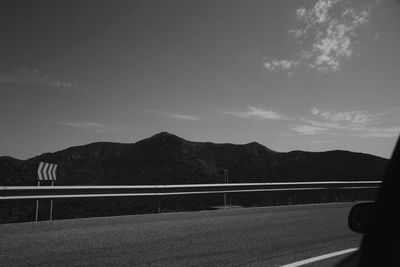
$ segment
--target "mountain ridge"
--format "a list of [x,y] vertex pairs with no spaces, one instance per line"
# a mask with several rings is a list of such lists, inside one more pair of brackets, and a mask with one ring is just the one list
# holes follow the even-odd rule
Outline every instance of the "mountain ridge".
[[0,156],[0,185],[36,185],[36,169],[39,161],[59,163],[57,185],[142,184],[215,183],[223,182],[219,171],[229,169],[230,182],[257,182],[312,181],[342,179],[349,180],[370,180],[382,178],[388,160],[383,158],[363,153],[340,150],[317,152],[300,151],[278,152],[256,142],[241,144],[198,142],[189,141],[168,132],[161,132],[135,143],[95,142],[85,145],[75,146],[51,153],[44,153],[25,160],[21,160],[6,156]]

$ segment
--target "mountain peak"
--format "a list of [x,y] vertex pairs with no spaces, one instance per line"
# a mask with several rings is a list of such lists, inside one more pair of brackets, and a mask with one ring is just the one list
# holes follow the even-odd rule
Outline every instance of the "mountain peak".
[[160,142],[179,142],[186,141],[186,140],[178,136],[165,131],[158,133],[144,140],[146,140]]
[[251,143],[247,143],[246,146],[251,147],[256,149],[260,149],[267,150],[269,152],[275,153],[277,152],[257,142],[249,142]]
[[151,139],[151,137],[164,136],[177,136],[175,135],[165,131],[161,131],[163,132],[160,132],[150,137]]
[[163,132],[160,132],[150,137],[151,138],[175,138],[184,139],[178,136],[165,131],[161,131]]
[[263,145],[259,143],[254,141],[255,142],[251,142],[244,145],[250,146],[261,147],[259,146],[264,147],[266,146],[263,146]]

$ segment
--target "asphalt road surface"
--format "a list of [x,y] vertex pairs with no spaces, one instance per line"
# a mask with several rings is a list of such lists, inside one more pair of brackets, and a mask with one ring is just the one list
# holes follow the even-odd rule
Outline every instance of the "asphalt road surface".
[[[0,225],[0,266],[6,266],[214,266],[280,266],[317,256],[360,246],[360,235],[351,232],[347,227],[347,215],[353,203],[336,203],[332,204],[302,205],[256,208],[241,208],[210,211],[155,214],[67,220],[49,222],[9,224]],[[330,266],[345,256],[341,256],[317,262],[306,266]]]

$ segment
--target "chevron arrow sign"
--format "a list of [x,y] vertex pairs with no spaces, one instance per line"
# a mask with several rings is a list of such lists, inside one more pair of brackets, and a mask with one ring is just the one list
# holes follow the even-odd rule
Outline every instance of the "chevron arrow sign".
[[44,162],[40,162],[39,165],[37,172],[38,174],[38,179],[39,181],[44,180],[56,181],[56,174],[57,164],[46,163]]

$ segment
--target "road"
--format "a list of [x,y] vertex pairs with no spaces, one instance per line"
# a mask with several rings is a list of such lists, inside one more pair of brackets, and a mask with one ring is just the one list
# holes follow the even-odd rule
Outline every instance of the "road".
[[[332,204],[300,205],[256,208],[240,208],[210,211],[171,213],[65,220],[49,222],[9,224],[0,225],[0,266],[161,266],[278,266],[329,253],[359,246],[360,236],[347,229],[347,217],[349,210],[354,203],[336,203]],[[344,256],[342,256],[318,262],[315,266],[330,265]]]

